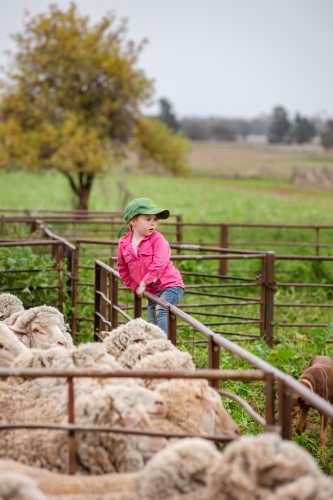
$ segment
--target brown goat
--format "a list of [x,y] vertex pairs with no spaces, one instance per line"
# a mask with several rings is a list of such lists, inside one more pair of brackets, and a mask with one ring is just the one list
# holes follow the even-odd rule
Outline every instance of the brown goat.
[[[333,401],[333,362],[331,358],[327,356],[315,356],[311,358],[308,366],[303,371],[300,376],[299,381],[301,383],[324,399],[329,400],[332,405]],[[300,435],[306,428],[308,415],[311,405],[298,394],[293,391],[292,398],[293,417],[299,410],[299,414],[295,430]],[[320,432],[319,449],[326,445],[327,434],[328,418],[320,413]],[[331,422],[331,434],[333,437],[333,419]]]

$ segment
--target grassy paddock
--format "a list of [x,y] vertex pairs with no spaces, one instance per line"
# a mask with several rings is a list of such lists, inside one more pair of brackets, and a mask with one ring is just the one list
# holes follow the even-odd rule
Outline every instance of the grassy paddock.
[[[293,165],[320,167],[333,163],[333,156],[319,149],[294,147],[273,148],[266,146],[255,147],[244,145],[211,143],[194,145],[190,157],[193,173],[189,178],[157,177],[141,173],[123,174],[116,173],[97,178],[92,191],[90,209],[95,210],[120,210],[124,192],[128,192],[128,198],[147,196],[153,199],[159,206],[169,208],[174,213],[182,213],[185,221],[311,224],[332,224],[333,197],[331,193],[313,189],[301,189],[291,185],[289,179]],[[55,173],[30,174],[19,172],[0,172],[0,206],[4,208],[39,209],[72,209],[72,196],[65,177]],[[264,342],[241,342],[242,346],[286,372],[297,377],[314,353],[333,356],[332,344],[325,344],[325,333],[320,329],[314,332],[310,345],[302,331],[291,332],[297,339],[296,345],[283,342],[269,350]],[[259,413],[263,412],[263,387],[258,383],[225,382],[224,388],[235,391],[249,401]],[[324,468],[325,453],[318,453],[318,418],[315,412],[310,416],[309,431],[300,437],[295,435],[294,439],[311,452]],[[207,349],[203,347],[192,347],[189,342],[193,337],[193,331],[185,328],[180,337],[180,348],[191,351],[198,367],[207,367]],[[260,428],[234,403],[224,399],[224,403],[241,427],[244,433],[259,432]],[[247,368],[245,363],[226,352],[221,353],[221,367],[228,369]],[[322,296],[323,292],[310,291],[317,296],[303,296],[298,300],[312,302],[329,301],[332,295]],[[237,176],[252,177],[254,167],[261,178],[232,178]],[[314,310],[318,323],[322,322],[321,311]],[[309,270],[299,266],[298,272],[308,274]],[[277,296],[276,300],[285,301],[285,296]],[[331,274],[329,264],[327,274]],[[289,320],[287,315],[282,319]]]
[[[167,207],[174,213],[182,213],[185,221],[220,222],[325,224],[332,224],[333,197],[331,193],[313,189],[302,190],[286,183],[282,184],[274,179],[262,181],[251,179],[234,179],[190,178],[158,177],[143,175],[109,175],[97,178],[93,186],[90,206],[90,210],[121,210],[121,201],[124,185],[129,194],[128,199],[144,196],[150,197],[160,206]],[[61,174],[52,173],[31,174],[19,172],[0,172],[0,204],[2,208],[41,209],[72,209],[72,195],[66,180]]]

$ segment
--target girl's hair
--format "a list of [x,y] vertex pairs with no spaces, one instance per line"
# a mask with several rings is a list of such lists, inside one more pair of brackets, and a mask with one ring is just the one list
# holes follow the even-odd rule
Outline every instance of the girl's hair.
[[[131,221],[132,223],[132,221],[136,221],[140,215],[148,215],[146,214],[138,214],[134,216],[129,222],[126,227],[130,232],[132,229]],[[155,215],[157,219],[158,223],[160,219],[159,215]]]

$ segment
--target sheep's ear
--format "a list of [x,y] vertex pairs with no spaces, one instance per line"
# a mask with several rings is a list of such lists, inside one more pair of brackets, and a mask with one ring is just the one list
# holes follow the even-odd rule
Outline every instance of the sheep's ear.
[[280,485],[285,483],[286,480],[290,479],[290,464],[283,464],[282,463],[278,464],[272,465],[266,468],[259,472],[258,477],[258,482],[260,486],[272,489]]
[[138,424],[138,420],[141,420],[137,417],[139,416],[131,416],[122,417],[117,421],[117,425],[121,426],[122,427],[132,427]]
[[202,485],[206,486],[207,484],[208,476],[208,472],[207,468],[204,468],[199,471],[195,473],[192,477],[193,479]]
[[209,409],[215,409],[217,406],[217,401],[216,401],[211,398],[203,397],[202,400],[202,404],[204,408]]
[[16,333],[26,334],[26,328],[25,328],[19,323],[17,323],[13,325],[8,325],[11,330]]

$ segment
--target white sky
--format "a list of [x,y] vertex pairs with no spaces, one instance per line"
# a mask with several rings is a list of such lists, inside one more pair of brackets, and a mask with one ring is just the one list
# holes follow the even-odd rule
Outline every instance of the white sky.
[[[129,37],[138,42],[144,38],[149,40],[139,59],[139,66],[145,70],[147,76],[155,80],[156,98],[167,97],[172,103],[178,117],[194,116],[254,117],[261,113],[270,113],[275,105],[282,104],[292,115],[297,111],[307,116],[321,115],[333,117],[333,0],[76,0],[80,13],[89,15],[92,22],[97,22],[108,11],[113,10],[118,17],[127,17],[129,21]],[[35,14],[48,10],[49,0],[0,0],[0,64],[6,65],[7,58],[2,51],[15,47],[8,35],[22,31],[24,8]],[[58,0],[57,4],[65,9],[69,6],[69,0]]]

